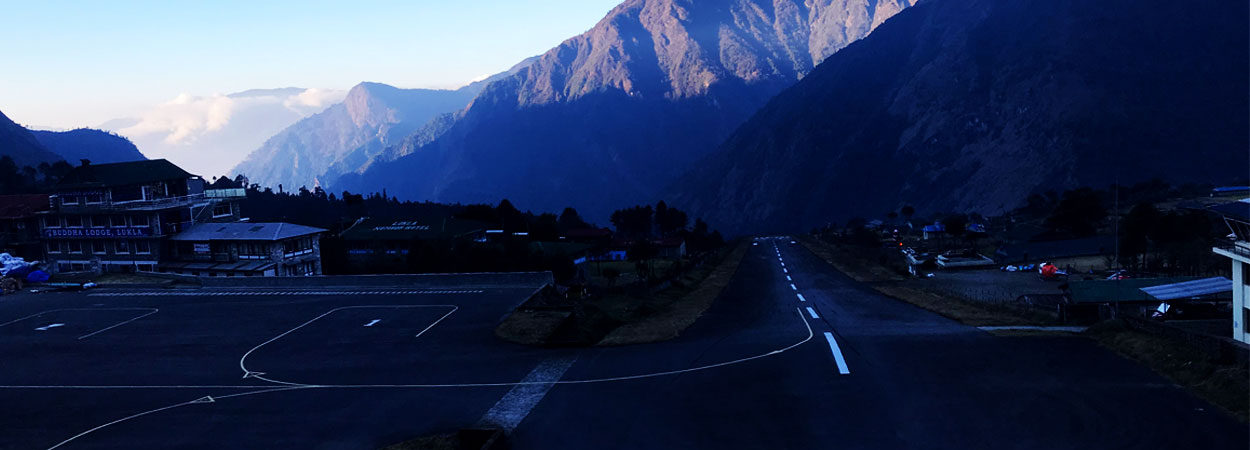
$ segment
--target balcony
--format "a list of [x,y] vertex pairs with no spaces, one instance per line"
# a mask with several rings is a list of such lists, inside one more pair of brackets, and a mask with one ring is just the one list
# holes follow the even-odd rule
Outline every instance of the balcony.
[[1250,263],[1250,242],[1245,241],[1223,242],[1212,249],[1213,252],[1245,263]]
[[178,207],[190,206],[217,200],[223,197],[210,197],[202,193],[182,196],[143,200],[92,202],[83,202],[68,204],[62,204],[58,195],[51,196],[53,204],[62,210],[79,209],[84,210],[123,211],[142,211],[147,210],[152,211]]

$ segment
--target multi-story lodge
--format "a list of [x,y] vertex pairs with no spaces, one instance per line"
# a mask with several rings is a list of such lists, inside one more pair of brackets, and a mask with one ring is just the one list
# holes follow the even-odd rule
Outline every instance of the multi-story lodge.
[[242,190],[206,191],[203,179],[188,172],[163,159],[107,164],[91,164],[85,161],[65,176],[55,187],[49,199],[51,208],[43,216],[40,222],[49,269],[55,271],[93,271],[114,272],[155,271],[169,245],[168,238],[189,229],[193,224],[211,222],[236,222],[240,220],[239,203],[243,196]]
[[265,223],[238,222],[234,223],[200,223],[171,238],[172,246],[160,266],[160,271],[211,277],[256,276],[304,276],[321,274],[319,236],[328,230],[287,223]]

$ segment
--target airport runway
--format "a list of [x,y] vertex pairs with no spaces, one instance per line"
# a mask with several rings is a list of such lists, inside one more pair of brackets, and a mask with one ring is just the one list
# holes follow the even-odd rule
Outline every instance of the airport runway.
[[495,323],[540,286],[511,279],[506,283],[468,285],[452,275],[418,287],[200,289],[183,291],[140,290],[8,296],[0,300],[0,449],[91,448],[272,448],[373,449],[418,436],[481,424],[509,429],[513,448],[797,448],[1170,448],[1245,449],[1250,441],[1247,427],[1143,368],[1077,337],[996,337],[880,295],[853,282],[787,238],[754,244],[728,289],[707,314],[678,339],[658,344],[588,349],[538,349],[500,342],[492,334]]

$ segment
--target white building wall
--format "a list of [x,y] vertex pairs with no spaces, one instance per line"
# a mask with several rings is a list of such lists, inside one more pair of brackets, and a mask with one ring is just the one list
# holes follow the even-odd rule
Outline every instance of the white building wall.
[[1243,264],[1250,264],[1250,257],[1221,248],[1214,248],[1214,252],[1230,259],[1233,285],[1232,324],[1232,337],[1240,342],[1250,343],[1250,334],[1246,333],[1247,325],[1246,321],[1247,315],[1246,310],[1250,309],[1250,303],[1247,303],[1247,297],[1250,292],[1250,286],[1247,287],[1246,272],[1243,268]]

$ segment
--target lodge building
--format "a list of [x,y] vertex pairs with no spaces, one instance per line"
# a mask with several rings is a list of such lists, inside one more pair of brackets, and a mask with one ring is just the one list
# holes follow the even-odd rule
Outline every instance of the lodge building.
[[[87,161],[70,171],[54,188],[49,198],[49,209],[41,213],[39,222],[47,270],[55,272],[152,272],[177,266],[175,261],[201,263],[193,252],[178,252],[174,247],[189,240],[175,238],[185,233],[203,229],[196,226],[219,224],[231,226],[242,222],[240,203],[246,196],[244,189],[212,189],[201,177],[193,175],[164,159],[92,165]],[[240,266],[230,270],[205,270],[203,275],[278,275],[320,273],[320,254],[315,244],[301,250],[301,262],[295,263],[284,257],[273,261],[274,265],[264,267]],[[204,241],[210,260],[223,254],[211,252],[214,242]],[[286,237],[276,236],[272,243],[286,245]],[[249,224],[249,228],[268,225],[300,226],[288,224]],[[289,270],[278,267],[280,263],[299,266]],[[318,233],[304,233],[301,238],[317,237]],[[256,242],[271,243],[258,237]],[[309,258],[319,259],[310,265]]]

